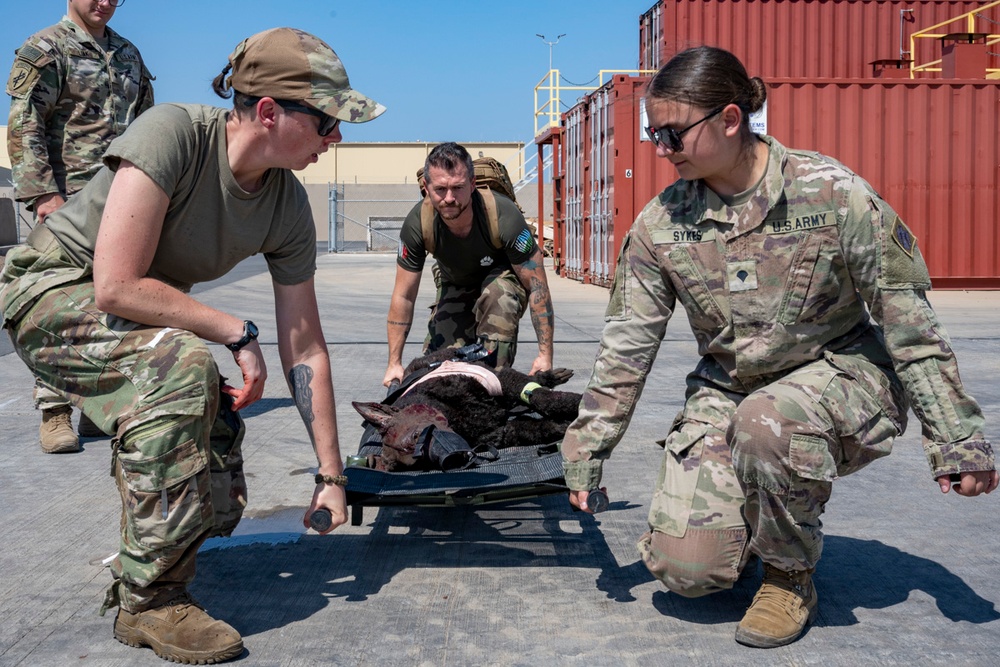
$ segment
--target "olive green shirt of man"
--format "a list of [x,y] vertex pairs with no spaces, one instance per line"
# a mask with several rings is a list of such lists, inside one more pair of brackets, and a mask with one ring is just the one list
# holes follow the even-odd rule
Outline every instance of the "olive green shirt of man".
[[[444,282],[464,287],[480,286],[486,276],[498,267],[510,269],[529,260],[536,247],[533,236],[522,214],[515,203],[499,194],[494,195],[497,205],[499,238],[502,248],[497,248],[492,242],[487,213],[482,195],[476,190],[472,199],[474,220],[472,233],[466,238],[459,238],[449,231],[438,214],[434,214],[435,256]],[[422,271],[427,255],[421,225],[421,203],[417,203],[407,216],[401,228],[397,264],[404,269],[414,272]]]

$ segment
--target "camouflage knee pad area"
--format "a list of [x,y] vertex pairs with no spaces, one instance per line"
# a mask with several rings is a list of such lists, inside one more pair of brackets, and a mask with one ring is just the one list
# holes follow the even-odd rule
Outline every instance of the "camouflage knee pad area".
[[743,494],[732,467],[729,446],[721,430],[709,424],[682,418],[677,421],[664,443],[664,457],[649,514],[650,529],[637,545],[647,568],[671,590],[685,596],[695,597],[731,587],[738,578],[747,554],[748,531],[742,515]]
[[671,591],[685,597],[694,598],[732,588],[740,576],[749,556],[747,529],[742,527],[725,530],[689,528],[683,537],[674,537],[655,530],[647,531],[637,543],[641,558],[649,571]]
[[831,353],[746,396],[721,389],[726,384],[711,364],[689,375],[686,405],[664,442],[665,455],[649,513],[650,530],[638,545],[648,569],[671,590],[690,597],[728,588],[737,579],[750,551],[761,555],[765,562],[784,570],[814,569],[823,549],[820,519],[835,478],[857,470],[890,451],[893,438],[903,429],[906,405],[898,402],[898,378],[863,357]]
[[527,293],[515,273],[507,270],[484,282],[482,292],[476,301],[474,311],[476,322],[476,332],[479,338],[507,342],[516,341],[521,317],[523,316],[527,306]]

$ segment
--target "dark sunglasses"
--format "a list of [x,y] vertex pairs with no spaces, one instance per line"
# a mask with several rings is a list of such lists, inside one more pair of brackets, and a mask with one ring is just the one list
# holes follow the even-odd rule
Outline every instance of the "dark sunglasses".
[[650,126],[646,128],[647,133],[650,139],[657,145],[663,145],[668,148],[673,152],[678,153],[683,151],[682,135],[698,125],[712,118],[720,113],[726,108],[727,104],[714,109],[701,119],[679,130],[668,127],[657,129]]
[[275,99],[274,102],[284,109],[290,111],[303,113],[314,116],[320,119],[318,130],[320,136],[327,136],[339,126],[340,119],[328,115],[318,110],[296,102],[284,100]]

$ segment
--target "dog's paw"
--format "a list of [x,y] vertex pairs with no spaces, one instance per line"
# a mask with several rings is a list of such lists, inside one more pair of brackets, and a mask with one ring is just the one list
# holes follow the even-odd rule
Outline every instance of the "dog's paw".
[[551,370],[542,371],[530,377],[539,384],[545,387],[551,388],[567,382],[574,374],[574,370],[563,368],[549,369]]

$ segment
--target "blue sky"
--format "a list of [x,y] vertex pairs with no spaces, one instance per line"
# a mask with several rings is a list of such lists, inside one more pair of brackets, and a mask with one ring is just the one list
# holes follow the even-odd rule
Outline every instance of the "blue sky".
[[[344,141],[531,141],[534,131],[534,87],[549,69],[549,48],[535,33],[541,33],[549,41],[566,34],[553,49],[553,64],[569,82],[584,84],[595,78],[601,69],[635,69],[638,59],[638,17],[655,4],[653,0],[433,0],[422,2],[383,0],[126,0],[109,25],[137,44],[155,78],[156,101],[192,102],[230,106],[211,92],[211,81],[221,70],[234,46],[246,36],[272,27],[287,26],[307,30],[326,40],[344,61],[353,86],[385,105],[389,110],[376,121],[344,128]],[[28,2],[5,2],[0,29],[0,67],[7,78],[15,49],[32,33],[59,20],[65,13],[65,0],[32,0]],[[0,124],[7,124],[9,97],[0,95]],[[571,92],[562,99],[572,103],[579,94]]]

